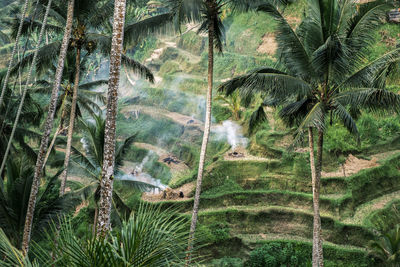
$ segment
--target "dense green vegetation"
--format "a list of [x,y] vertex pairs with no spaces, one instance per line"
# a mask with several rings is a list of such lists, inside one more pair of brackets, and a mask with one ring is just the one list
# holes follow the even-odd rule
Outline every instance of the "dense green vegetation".
[[[318,131],[324,133],[323,146],[314,150],[322,155],[319,206],[324,266],[400,266],[400,148],[399,25],[387,21],[386,12],[393,8],[377,0],[365,5],[333,0],[316,1],[308,0],[289,1],[277,7],[283,18],[269,6],[257,6],[236,0],[223,5],[218,13],[221,30],[215,34],[214,76],[210,141],[207,145],[192,263],[201,266],[312,266],[315,217],[311,160],[307,130],[312,127],[312,137],[318,140]],[[32,190],[37,176],[36,165],[45,131],[67,14],[67,1],[54,0],[37,60],[18,124],[14,123],[22,96],[48,1],[38,1],[38,13],[34,15],[36,0],[29,4],[21,37],[8,83],[4,84],[24,1],[0,0],[0,10],[4,16],[0,21],[0,89],[5,85],[4,100],[0,105],[0,165],[6,156],[7,144],[11,144],[9,155],[0,178],[0,266],[179,266],[185,264],[189,235],[204,128],[209,61],[208,31],[196,32],[206,17],[198,16],[199,6],[187,7],[181,21],[175,17],[180,1],[127,1],[124,44],[116,121],[115,154],[113,158],[111,212],[109,218],[112,228],[104,239],[97,236],[99,213],[105,209],[101,201],[104,178],[105,147],[109,124],[107,113],[109,72],[114,1],[75,0],[74,18],[56,105],[43,172],[38,178],[38,189],[30,236],[30,250],[26,256],[23,242]],[[319,2],[323,19],[330,14],[327,6],[343,11],[343,16],[353,28],[346,24],[323,42],[306,33],[321,30],[311,18],[309,7]],[[324,85],[325,70],[332,89],[324,116],[312,113],[325,96],[318,93]],[[311,60],[307,63],[301,62],[300,48],[293,46],[297,41],[304,45]],[[309,84],[312,89],[291,80],[281,80],[280,75],[292,76]],[[355,73],[362,72],[345,88],[340,89],[344,80]],[[63,173],[68,170],[64,193],[60,194]],[[350,30],[360,30],[358,37],[350,43]],[[73,113],[74,84],[77,90],[76,114]],[[350,63],[346,61],[356,50],[361,53]],[[380,90],[365,97],[360,90]],[[370,24],[352,25],[361,18]],[[309,66],[319,66],[314,77]],[[331,61],[322,56],[329,49]],[[300,41],[286,37],[295,33]],[[71,146],[71,158],[67,158],[69,142]],[[336,104],[349,95],[354,98]],[[323,28],[327,36],[333,29]],[[68,138],[71,121],[74,127]],[[194,0],[198,4],[212,1]],[[217,53],[220,44],[224,53]],[[79,48],[80,60],[75,60]]]

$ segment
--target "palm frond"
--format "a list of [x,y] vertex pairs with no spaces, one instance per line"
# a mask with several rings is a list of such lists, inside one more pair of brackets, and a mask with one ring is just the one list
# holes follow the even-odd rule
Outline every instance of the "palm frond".
[[167,0],[167,5],[170,10],[173,17],[173,21],[176,29],[180,30],[180,26],[185,23],[197,22],[201,21],[202,14],[202,10],[204,2],[201,0]]
[[126,26],[124,30],[124,47],[130,46],[134,46],[140,43],[145,38],[150,35],[159,34],[164,34],[172,30],[173,23],[173,15],[169,13],[164,13],[166,14],[157,15],[131,24]]
[[13,267],[18,266],[25,267],[38,266],[36,265],[35,265],[30,262],[28,257],[24,257],[21,251],[20,251],[13,246],[10,242],[5,234],[1,228],[0,229],[0,255],[1,255],[5,256],[0,258],[0,265],[6,267]]
[[285,106],[279,111],[279,115],[280,117],[287,126],[291,127],[300,125],[304,118],[306,117],[310,110],[309,105],[312,101],[308,98],[304,98],[297,101],[295,101]]
[[343,92],[339,94],[334,99],[343,105],[348,105],[356,107],[363,108],[373,111],[389,111],[400,112],[400,95],[397,94],[384,89],[374,88],[363,88],[356,90],[351,90]]
[[323,131],[326,129],[325,120],[326,113],[326,109],[323,104],[324,103],[318,102],[319,103],[315,104],[302,121],[302,122],[298,128],[297,132],[303,132],[310,127],[314,127],[321,131]]
[[394,6],[388,2],[384,0],[379,0],[377,1],[372,1],[362,4],[358,4],[357,13],[351,20],[348,26],[346,39],[347,45],[351,46],[353,52],[357,52],[364,49],[373,43],[375,38],[374,37],[375,30],[381,25],[382,25],[385,18],[388,10]]
[[141,76],[142,78],[146,79],[152,83],[154,83],[154,76],[150,69],[138,62],[124,55],[122,55],[122,64],[127,68],[131,70],[136,74]]
[[268,120],[267,116],[264,110],[264,108],[262,105],[258,107],[256,111],[253,112],[250,118],[249,123],[249,127],[250,133],[254,132],[255,128],[259,125]]
[[[41,27],[42,27],[42,23],[38,21],[33,21],[29,18],[25,18],[22,29],[21,34],[22,35],[27,35],[34,31],[40,31]],[[14,40],[15,39],[18,32],[20,18],[15,18],[11,25],[11,36]],[[50,24],[48,24],[50,23],[46,24],[46,29],[50,32],[58,34],[62,34],[65,28]]]
[[337,102],[333,102],[333,109],[332,107],[333,112],[337,117],[343,124],[351,134],[355,135],[357,139],[357,142],[360,143],[360,138],[356,123],[351,115],[346,109],[346,108],[339,103]]
[[82,84],[79,85],[79,89],[89,90],[100,86],[106,85],[108,84],[108,80],[98,80],[90,82],[89,82]]
[[[51,43],[50,43],[39,48],[36,63],[36,71],[39,75],[53,66],[53,64],[57,57],[61,46],[61,41],[56,41]],[[31,65],[35,53],[30,53],[14,65],[11,72],[15,76],[20,68],[22,70]]]
[[266,3],[259,6],[257,10],[265,12],[269,14],[274,17],[278,24],[277,31],[276,42],[277,40],[280,55],[286,66],[290,71],[292,73],[306,80],[311,76],[315,76],[314,71],[311,67],[311,60],[309,55],[305,47],[300,38],[296,33],[278,9],[271,3]]
[[223,83],[219,86],[218,91],[223,92],[227,95],[231,95],[234,91],[239,90],[244,98],[249,94],[252,94],[257,92],[270,94],[278,96],[280,92],[285,96],[298,94],[301,95],[306,95],[310,93],[312,88],[310,84],[301,79],[289,75],[281,71],[272,68],[264,67],[252,71],[248,74],[242,75]]
[[386,68],[391,64],[400,60],[400,49],[395,49],[374,60],[358,70],[348,77],[345,77],[341,83],[336,87],[340,89],[347,87],[368,87],[372,86],[377,75],[379,73]]

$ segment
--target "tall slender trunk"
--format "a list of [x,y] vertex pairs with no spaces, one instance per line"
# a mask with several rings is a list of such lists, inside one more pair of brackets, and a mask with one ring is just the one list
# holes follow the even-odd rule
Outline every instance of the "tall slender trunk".
[[0,109],[2,105],[3,104],[5,92],[11,72],[12,67],[14,63],[14,59],[17,49],[21,35],[23,25],[30,0],[25,0],[25,1],[22,12],[15,42],[13,48],[7,72],[5,78],[3,82],[2,90],[0,96]]
[[65,26],[64,35],[59,55],[54,84],[52,91],[49,108],[49,111],[46,120],[45,129],[42,137],[36,164],[34,176],[29,200],[24,229],[22,248],[25,256],[29,249],[29,245],[33,218],[39,185],[43,167],[43,160],[47,149],[49,138],[53,125],[54,117],[57,103],[58,93],[61,82],[67,50],[72,29],[73,14],[74,4],[74,0],[69,0],[68,5],[67,21]]
[[214,31],[215,29],[214,20],[211,20],[209,24],[208,33],[209,42],[208,45],[208,87],[206,103],[206,114],[204,131],[202,144],[200,154],[196,189],[190,229],[188,245],[186,260],[186,266],[190,265],[191,261],[191,252],[193,249],[193,245],[198,216],[199,207],[201,191],[202,182],[203,178],[206,155],[207,148],[209,137],[211,125],[212,94],[213,84],[214,53]]
[[309,131],[309,139],[310,157],[310,161],[312,176],[313,205],[314,216],[313,217],[313,241],[312,264],[313,267],[324,267],[323,256],[322,231],[321,225],[320,210],[320,185],[322,166],[322,160],[323,138],[323,133],[320,129],[318,132],[317,149],[316,163],[315,164],[314,148],[314,144],[312,128],[310,126]]
[[80,76],[80,66],[81,48],[77,47],[76,51],[75,74],[73,92],[72,101],[71,105],[70,118],[68,130],[67,142],[65,156],[64,165],[64,169],[62,173],[61,177],[60,196],[64,195],[65,189],[68,173],[68,168],[70,159],[72,143],[72,139],[74,130],[74,126],[76,114],[77,99],[78,95],[78,91]]
[[45,167],[51,152],[54,146],[56,140],[58,136],[62,131],[63,130],[62,125],[61,123],[54,134],[53,138],[48,148],[45,156],[43,162],[43,168]]
[[116,126],[117,107],[118,97],[118,90],[120,77],[121,61],[121,57],[123,46],[126,0],[115,0],[114,6],[113,32],[110,59],[110,72],[108,93],[107,100],[107,109],[105,127],[104,155],[102,173],[100,196],[100,203],[98,219],[97,235],[105,237],[111,228],[110,217],[111,213],[114,172],[115,158]]
[[42,165],[44,166],[41,168],[45,168],[46,164],[54,145],[56,140],[58,136],[64,129],[63,130],[63,125],[66,114],[65,104],[68,94],[66,91],[61,107],[62,111],[62,115],[61,115],[59,127],[57,129],[50,144],[48,148]]

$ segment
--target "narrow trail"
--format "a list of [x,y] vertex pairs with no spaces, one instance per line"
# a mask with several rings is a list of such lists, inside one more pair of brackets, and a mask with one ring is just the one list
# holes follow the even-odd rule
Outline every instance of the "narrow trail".
[[[293,235],[286,234],[266,233],[260,233],[258,234],[238,234],[234,235],[236,236],[244,241],[244,242],[249,243],[256,243],[260,241],[275,240],[293,240],[306,242],[312,244],[312,239],[309,239],[304,237]],[[329,242],[325,240],[324,239],[324,244],[341,248],[352,249],[354,249],[366,251],[366,248],[349,245],[341,245]]]
[[[174,202],[187,201],[193,198],[192,197],[191,195],[193,191],[195,188],[195,182],[191,182],[184,185],[178,188],[170,190],[167,197],[165,199],[164,197],[164,193],[162,192],[158,194],[155,194],[143,193],[141,199],[145,201],[152,202],[161,202],[172,201]],[[183,192],[184,197],[179,197],[179,192]]]
[[129,106],[124,108],[120,111],[126,116],[124,117],[131,117],[133,112],[139,111],[149,115],[155,118],[167,118],[183,126],[192,126],[199,127],[202,131],[204,128],[203,124],[201,121],[189,116],[185,115],[175,112],[171,112],[167,110],[158,108],[153,106],[135,105],[131,105]]

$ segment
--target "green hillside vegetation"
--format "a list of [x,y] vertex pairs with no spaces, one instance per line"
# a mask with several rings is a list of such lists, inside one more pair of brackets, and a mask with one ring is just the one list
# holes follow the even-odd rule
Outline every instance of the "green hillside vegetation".
[[[55,266],[168,266],[185,265],[186,250],[193,207],[206,112],[207,74],[209,65],[208,36],[197,33],[198,23],[182,23],[180,30],[140,30],[125,33],[130,39],[122,51],[126,58],[121,70],[116,118],[116,140],[119,156],[109,179],[113,180],[110,220],[112,229],[105,240],[96,237],[98,219],[101,212],[101,181],[105,178],[103,169],[105,130],[94,123],[98,117],[106,125],[109,52],[112,25],[110,16],[96,28],[89,25],[85,42],[93,41],[93,52],[87,43],[80,62],[80,83],[88,93],[79,98],[75,126],[65,195],[59,195],[70,120],[76,59],[65,64],[61,86],[66,92],[64,99],[58,98],[54,126],[49,139],[55,138],[39,186],[39,198],[33,221],[31,248],[27,258],[20,252],[30,188],[21,187],[22,182],[31,184],[50,101],[50,91],[54,78],[59,48],[52,50],[49,57],[43,52],[38,60],[43,72],[34,71],[25,106],[0,183],[0,265],[9,266],[45,266],[51,262]],[[265,66],[283,69],[276,38],[279,24],[269,13],[256,11],[234,12],[228,4],[220,14],[225,29],[223,54],[215,52],[211,134],[207,149],[192,265],[217,267],[312,266],[314,213],[312,176],[307,126],[301,139],[297,125],[289,126],[281,116],[284,107],[274,103],[267,107],[266,102],[279,100],[264,97],[263,92],[254,89],[250,98],[245,91],[228,97],[217,88],[231,79]],[[397,106],[387,110],[356,107],[352,111],[349,104],[343,109],[354,118],[359,137],[348,131],[340,116],[329,110],[325,119],[320,205],[324,266],[400,266],[400,257],[380,257],[369,245],[372,241],[394,233],[400,223],[400,119]],[[40,28],[36,25],[22,36],[20,49],[27,39],[27,57],[21,62],[20,76],[16,64],[6,90],[4,106],[0,102],[0,164],[3,159],[27,74]],[[400,25],[385,21],[372,33],[374,37],[365,65],[394,50],[390,65],[373,81],[397,97],[400,92],[399,43]],[[126,24],[140,22],[169,10],[166,1],[143,1],[128,2]],[[290,26],[296,29],[307,16],[308,0],[296,0],[281,9]],[[18,24],[12,17],[21,12],[21,3],[2,0],[0,4],[0,11],[8,16],[0,21],[0,34],[11,36],[11,28]],[[13,46],[14,36],[7,41],[0,36],[0,82],[4,79]],[[226,122],[234,123],[245,143],[232,146]],[[46,33],[47,44],[60,43],[63,31],[55,27]],[[49,24],[60,27],[57,14],[67,7],[54,0],[61,7],[50,14]],[[112,15],[114,1],[99,1],[99,6],[108,6],[103,11]],[[253,127],[254,120],[261,105],[266,118]],[[76,49],[70,46],[68,57],[74,58]],[[151,243],[148,253],[137,248]],[[97,159],[101,163],[91,168],[89,162]],[[7,227],[11,222],[18,224],[12,232]],[[60,247],[53,242],[55,236],[60,237]],[[152,252],[156,255],[153,262],[147,258]],[[89,260],[80,262],[74,254]],[[46,4],[41,3],[41,19]],[[89,145],[88,136],[93,137],[93,146]],[[269,82],[264,79],[263,87],[268,88]],[[288,97],[287,102],[301,100]],[[392,253],[400,253],[400,245]],[[137,250],[126,252],[135,245]],[[52,254],[57,261],[48,260]]]

